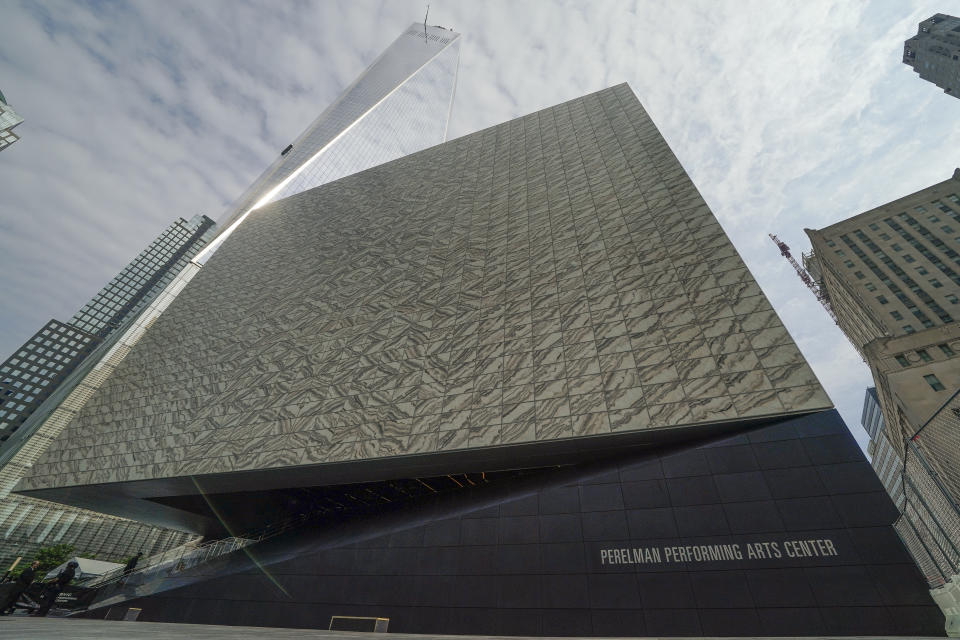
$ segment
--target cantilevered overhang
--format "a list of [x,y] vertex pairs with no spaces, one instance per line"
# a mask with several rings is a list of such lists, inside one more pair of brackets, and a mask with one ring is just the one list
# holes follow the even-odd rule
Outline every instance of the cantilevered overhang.
[[713,424],[637,431],[554,441],[477,449],[468,451],[400,456],[383,459],[276,468],[201,475],[17,491],[31,497],[83,507],[160,526],[184,530],[211,536],[233,534],[258,529],[300,514],[306,506],[288,498],[301,489],[334,491],[346,485],[368,484],[375,489],[377,484],[437,477],[533,470],[554,467],[591,465],[626,458],[636,460],[704,444],[811,413],[799,412],[791,415],[743,420],[722,421]]
[[732,433],[755,424],[830,409],[831,402],[742,260],[629,87],[620,85],[428,149],[258,208],[226,241],[68,425],[17,488],[23,493],[196,531],[219,526],[176,496],[251,492],[561,465]]

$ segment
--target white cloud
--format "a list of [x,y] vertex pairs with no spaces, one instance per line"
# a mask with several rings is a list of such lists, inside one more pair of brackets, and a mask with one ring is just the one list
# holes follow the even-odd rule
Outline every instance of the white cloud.
[[[460,77],[450,134],[455,137],[625,80],[630,83],[733,240],[852,427],[857,424],[862,393],[869,380],[865,367],[766,238],[773,231],[799,251],[807,245],[802,228],[823,226],[947,178],[960,161],[959,104],[901,64],[902,41],[916,31],[916,23],[942,8],[931,3],[814,1],[634,3],[608,1],[519,3],[500,1],[432,4],[430,23],[452,27],[464,34]],[[1,88],[26,121],[19,129],[23,139],[0,156],[0,353],[7,354],[50,317],[67,318],[174,218],[204,212],[214,217],[409,23],[423,19],[421,2],[249,2],[132,2],[125,4],[26,3],[4,7],[4,36],[0,43]]]

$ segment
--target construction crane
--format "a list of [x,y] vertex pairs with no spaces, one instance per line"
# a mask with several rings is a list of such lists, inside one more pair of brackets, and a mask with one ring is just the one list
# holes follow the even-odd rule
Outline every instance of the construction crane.
[[838,319],[832,308],[828,297],[825,291],[814,280],[804,267],[799,264],[792,256],[788,245],[772,234],[768,234],[771,239],[777,246],[780,250],[782,256],[787,259],[805,285],[813,292],[817,299],[835,323],[839,325]]

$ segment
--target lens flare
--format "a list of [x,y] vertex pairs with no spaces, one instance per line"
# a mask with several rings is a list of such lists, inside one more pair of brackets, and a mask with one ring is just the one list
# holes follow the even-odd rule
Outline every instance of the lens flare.
[[[191,475],[190,477],[197,490],[219,522],[231,537],[238,537],[207,495],[200,485],[195,476]],[[241,548],[242,550],[259,570],[288,598],[291,597],[289,593],[282,584],[278,582],[266,567],[253,554],[249,546]]]

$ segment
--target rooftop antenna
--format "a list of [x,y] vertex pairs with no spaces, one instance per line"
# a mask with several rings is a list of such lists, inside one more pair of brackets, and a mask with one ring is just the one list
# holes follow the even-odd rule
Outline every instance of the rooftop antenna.
[[428,18],[430,5],[428,3],[427,7],[424,22],[424,28],[425,42],[429,41],[428,40],[427,27],[427,20]]

